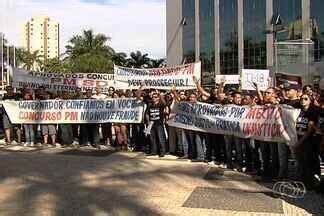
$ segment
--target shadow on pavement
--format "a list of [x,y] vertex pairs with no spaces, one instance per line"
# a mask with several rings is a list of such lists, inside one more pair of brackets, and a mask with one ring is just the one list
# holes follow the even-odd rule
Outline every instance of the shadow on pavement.
[[[111,167],[107,166],[107,161],[100,158],[102,152],[97,153],[100,157],[74,157],[58,156],[54,154],[30,153],[16,153],[0,152],[0,189],[2,197],[0,203],[0,215],[68,215],[94,215],[100,213],[103,215],[159,215],[160,213],[144,204],[139,198],[124,191],[122,187],[113,187],[107,184],[113,177],[108,174],[119,169],[125,170],[133,168],[134,163],[129,163],[130,158],[121,155],[117,156],[120,163],[117,167]],[[137,186],[142,186],[136,183],[136,174],[130,173],[127,179],[134,179],[133,183]],[[97,173],[107,176],[105,180],[96,177]],[[137,163],[138,166],[145,166],[142,161]],[[76,151],[71,151],[66,154],[71,154]]]
[[70,149],[58,153],[56,154],[63,155],[81,156],[102,157],[106,157],[109,156],[117,151],[111,150],[92,150]]

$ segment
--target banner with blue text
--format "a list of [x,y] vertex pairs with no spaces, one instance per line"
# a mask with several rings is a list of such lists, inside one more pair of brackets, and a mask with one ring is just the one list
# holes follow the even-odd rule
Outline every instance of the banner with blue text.
[[196,103],[192,104],[187,102],[182,102],[180,103],[175,103],[171,113],[170,119],[167,123],[171,126],[196,131],[218,134],[232,135],[243,138],[250,138],[258,140],[274,142],[280,142],[293,143],[297,141],[296,126],[296,121],[300,111],[287,106],[257,106],[251,107],[245,106],[225,105],[214,105],[203,103]]
[[115,82],[116,88],[121,89],[137,89],[141,86],[146,88],[163,89],[169,89],[173,86],[180,90],[192,89],[196,89],[196,85],[193,81],[193,76],[196,76],[198,80],[200,80],[201,74],[201,63],[200,62],[172,67],[158,68],[148,69],[139,69],[122,67],[114,65],[114,72]]
[[108,92],[109,87],[114,86],[114,74],[86,73],[58,73],[38,72],[28,71],[18,68],[14,68],[13,79],[12,86],[18,88],[25,88],[36,89],[40,87],[44,87],[50,91],[73,91],[77,88],[81,88],[83,92],[89,89],[93,90],[97,87],[102,88],[103,92]]
[[141,123],[143,119],[144,105],[142,102],[138,102],[135,98],[120,98],[116,99],[94,100],[55,100],[33,101],[3,101],[2,104],[12,124],[64,124],[101,123],[113,122],[114,123]]

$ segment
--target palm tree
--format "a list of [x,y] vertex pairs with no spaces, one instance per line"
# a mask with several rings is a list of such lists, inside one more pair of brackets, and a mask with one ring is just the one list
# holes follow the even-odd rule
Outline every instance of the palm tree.
[[163,67],[166,65],[165,59],[151,59],[150,66],[150,67],[154,68],[158,68]]
[[146,66],[150,66],[150,57],[149,59],[148,54],[143,54],[139,51],[135,51],[137,52],[131,52],[130,54],[130,58],[128,60],[128,66],[132,67],[139,68]]
[[68,45],[66,47],[66,53],[71,63],[71,68],[72,72],[77,72],[92,73],[90,72],[99,73],[111,73],[113,70],[113,63],[112,58],[115,51],[106,43],[111,39],[103,34],[94,34],[92,30],[85,30],[82,35],[76,35],[71,38]]
[[43,67],[43,71],[48,72],[62,73],[70,72],[70,63],[68,58],[63,58],[65,59],[61,60],[58,58],[54,58],[52,59],[48,59],[44,65]]
[[123,52],[117,52],[119,53],[114,53],[112,59],[115,65],[122,66],[127,66],[128,61],[127,60],[127,54]]
[[39,54],[39,53],[38,49],[37,51],[30,52],[26,50],[21,49],[17,49],[17,59],[20,63],[24,69],[29,70],[39,70],[42,68],[43,64],[43,56]]

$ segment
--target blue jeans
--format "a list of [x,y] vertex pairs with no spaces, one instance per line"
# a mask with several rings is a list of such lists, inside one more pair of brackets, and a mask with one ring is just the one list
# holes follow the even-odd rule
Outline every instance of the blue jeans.
[[25,139],[27,143],[30,143],[35,141],[35,134],[33,126],[34,127],[32,124],[24,124],[23,127],[24,127]]
[[275,142],[270,142],[258,141],[260,142],[260,146],[262,158],[263,168],[263,175],[266,177],[275,177],[275,179],[278,175],[279,167],[278,148],[278,144]]
[[194,159],[196,158],[200,160],[204,160],[205,156],[206,149],[205,144],[203,140],[203,136],[199,133],[198,132],[189,130],[185,130],[186,143],[188,147],[188,156],[190,159]]
[[150,134],[151,146],[151,153],[154,154],[164,155],[166,151],[166,138],[163,124],[155,123],[154,123],[151,130]]
[[235,147],[235,162],[238,166],[242,167],[243,165],[243,151],[244,139],[230,135],[224,135],[225,144],[226,156],[226,161],[228,165],[232,166],[233,164],[233,147]]
[[278,143],[278,149],[279,167],[279,172],[278,177],[281,178],[287,178],[288,174],[288,164],[289,148],[287,144],[283,143]]

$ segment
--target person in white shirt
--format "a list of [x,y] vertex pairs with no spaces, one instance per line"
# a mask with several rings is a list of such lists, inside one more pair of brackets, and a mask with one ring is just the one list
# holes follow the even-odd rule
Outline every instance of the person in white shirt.
[[[102,125],[101,123],[102,133],[103,137],[106,145],[110,144],[111,138],[112,138],[112,134],[111,130],[112,124],[110,123],[103,123]],[[102,93],[102,88],[100,87],[96,87],[95,90],[96,93],[91,97],[92,99],[103,100],[109,98],[108,95]],[[99,147],[99,143],[100,141],[99,137],[96,137],[95,140],[99,140],[99,142],[93,144],[97,147]],[[94,129],[95,130],[99,130],[99,125],[98,123]]]

